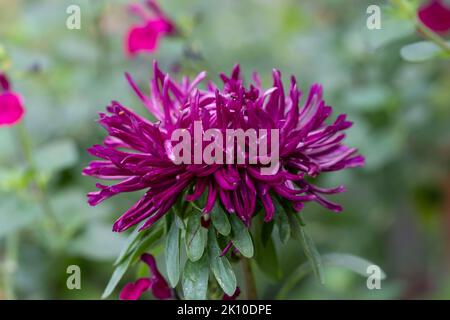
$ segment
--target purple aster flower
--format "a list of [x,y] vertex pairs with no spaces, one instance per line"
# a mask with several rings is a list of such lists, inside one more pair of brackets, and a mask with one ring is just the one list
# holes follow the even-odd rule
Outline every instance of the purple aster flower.
[[132,283],[128,283],[122,290],[120,294],[120,300],[136,300],[146,291],[150,290],[156,299],[169,299],[173,297],[173,292],[170,288],[163,276],[160,273],[157,267],[156,262],[153,256],[149,254],[143,254],[140,259],[149,266],[151,273],[151,278],[139,278],[136,282]]
[[[258,205],[263,208],[266,222],[272,220],[275,214],[274,197],[288,203],[298,212],[303,208],[305,202],[314,201],[331,210],[338,212],[342,210],[341,206],[328,200],[325,196],[345,191],[343,186],[328,189],[315,186],[310,180],[322,173],[364,165],[364,158],[357,154],[357,150],[342,144],[345,137],[344,131],[353,124],[342,113],[333,121],[329,121],[333,109],[323,101],[321,85],[313,84],[304,102],[295,77],[291,77],[289,88],[285,91],[279,70],[273,70],[273,87],[263,90],[258,74],[254,74],[252,84],[245,86],[239,66],[235,66],[230,76],[220,74],[224,85],[220,89],[213,83],[207,84],[206,89],[200,89],[199,85],[207,75],[204,71],[191,81],[186,77],[179,84],[161,71],[155,61],[153,78],[150,82],[151,94],[145,96],[128,74],[127,78],[131,86],[146,107],[158,120],[154,123],[116,102],[107,107],[107,113],[101,113],[99,122],[109,133],[104,142],[88,149],[92,155],[101,159],[94,161],[82,172],[86,175],[107,180],[119,180],[113,185],[97,184],[98,191],[88,193],[88,202],[94,206],[107,199],[120,193],[145,190],[145,194],[114,223],[113,230],[119,232],[145,220],[141,229],[148,228],[165,215],[172,206],[185,191],[192,192],[184,198],[188,201],[196,201],[205,194],[204,214],[209,213],[218,200],[229,214],[236,214],[248,227]],[[279,133],[279,164],[270,175],[262,175],[260,169],[265,166],[259,162],[255,164],[175,164],[173,160],[173,143],[170,136],[176,129],[184,129],[193,134],[194,124],[200,120],[204,130],[213,128],[221,132],[231,129],[277,129]]]
[[25,109],[23,105],[23,101],[22,97],[18,94],[12,91],[9,81],[5,74],[0,72],[0,127],[5,126],[12,126],[18,124],[22,119],[25,113]]
[[450,6],[441,0],[430,0],[418,9],[418,14],[419,20],[426,26],[433,31],[440,34],[447,34],[450,30]]

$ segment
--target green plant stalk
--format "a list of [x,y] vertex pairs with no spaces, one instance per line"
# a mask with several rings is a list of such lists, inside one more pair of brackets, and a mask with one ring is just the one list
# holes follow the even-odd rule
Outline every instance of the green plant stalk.
[[423,24],[419,21],[417,21],[417,27],[424,37],[431,41],[441,48],[446,54],[450,54],[450,46],[444,39],[434,32],[428,28]]
[[409,1],[403,0],[391,0],[391,2],[401,10],[407,16],[411,18],[412,18],[415,16],[415,12],[416,12],[414,7]]
[[412,4],[408,1],[404,0],[391,0],[391,3],[399,8],[405,15],[411,19],[416,19],[416,23],[417,29],[421,32],[424,37],[434,43],[442,49],[445,53],[450,54],[450,45],[440,36],[428,28],[423,24],[416,17],[416,10]]
[[245,285],[245,299],[248,300],[256,300],[257,298],[257,293],[254,276],[252,268],[250,259],[244,258],[243,257],[241,262],[242,266],[242,269],[244,277]]
[[15,291],[14,277],[17,265],[18,249],[19,238],[17,234],[11,232],[6,238],[5,258],[2,266],[3,272],[3,283],[5,298],[7,300],[13,300],[16,298]]
[[58,222],[52,208],[48,194],[46,185],[40,182],[37,175],[36,165],[35,164],[32,151],[32,146],[30,138],[24,124],[19,124],[17,129],[19,141],[21,146],[24,158],[28,166],[29,171],[30,169],[32,183],[31,188],[35,191],[39,205],[40,205],[43,212],[47,218],[49,228],[52,230],[58,230]]

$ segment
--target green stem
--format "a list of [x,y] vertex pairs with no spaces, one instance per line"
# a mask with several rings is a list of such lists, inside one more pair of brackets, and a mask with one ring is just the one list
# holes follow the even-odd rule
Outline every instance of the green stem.
[[431,30],[421,23],[421,21],[416,18],[417,12],[416,14],[416,9],[409,1],[403,0],[391,0],[392,4],[396,6],[410,19],[416,19],[417,29],[421,32],[424,37],[434,43],[442,49],[445,53],[450,54],[450,45],[440,36]]
[[19,239],[17,234],[11,233],[6,238],[6,244],[5,257],[3,265],[3,279],[5,299],[8,300],[14,300],[16,296],[15,295],[15,289],[14,278],[17,265],[18,247],[18,243]]
[[419,21],[417,23],[417,27],[419,31],[421,31],[424,37],[433,42],[442,49],[445,53],[450,54],[450,45],[441,37],[428,28]]
[[32,184],[31,187],[35,191],[38,202],[43,212],[47,218],[48,225],[51,230],[58,230],[58,222],[52,208],[48,194],[46,185],[41,182],[38,177],[35,162],[33,157],[32,146],[31,140],[29,135],[24,124],[18,124],[18,136],[24,158],[27,164],[30,171]]
[[251,262],[249,259],[243,258],[241,264],[242,262],[242,269],[244,277],[245,283],[245,298],[248,300],[256,300],[257,298],[257,293]]

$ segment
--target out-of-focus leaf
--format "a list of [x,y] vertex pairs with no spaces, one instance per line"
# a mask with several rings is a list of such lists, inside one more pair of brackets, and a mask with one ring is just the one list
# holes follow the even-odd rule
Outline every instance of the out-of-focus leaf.
[[73,166],[78,160],[78,154],[77,149],[74,142],[70,140],[60,140],[48,144],[44,146],[37,149],[35,156],[36,161],[36,165],[39,170],[46,172],[55,172]]
[[236,278],[233,270],[231,265],[226,256],[221,256],[221,251],[217,241],[215,232],[213,228],[210,228],[208,235],[208,250],[210,262],[210,267],[219,285],[226,294],[230,296],[233,295],[236,289]]
[[230,215],[232,230],[232,236],[233,244],[240,252],[244,256],[248,258],[253,257],[254,252],[253,243],[250,234],[248,230],[241,220],[234,214]]
[[192,261],[197,261],[202,257],[205,247],[207,239],[207,230],[201,226],[201,222],[200,221],[201,217],[201,213],[196,210],[194,210],[191,215],[188,219],[187,227],[185,236],[185,240],[186,250],[188,258]]
[[25,168],[13,168],[9,169],[0,169],[0,191],[7,192],[21,192],[25,190],[29,184],[31,180],[32,174],[31,176],[30,171]]
[[381,85],[376,85],[374,84],[369,86],[358,88],[354,88],[353,90],[349,90],[345,95],[344,103],[343,105],[347,108],[360,112],[365,111],[372,111],[376,110],[381,106],[385,104],[391,96],[388,89]]
[[72,241],[68,250],[77,255],[80,255],[87,258],[95,260],[113,260],[119,253],[126,240],[123,235],[111,232],[111,228],[110,225],[101,224],[97,222],[88,225],[87,230]]
[[179,280],[180,274],[180,242],[181,232],[175,220],[171,224],[167,237],[165,252],[165,258],[168,278],[170,285],[174,288],[177,284]]
[[[146,252],[150,251],[159,251],[158,245],[164,234],[164,228],[162,224],[157,224],[152,227],[147,234],[144,235],[139,241],[135,249],[133,249],[131,253],[132,259],[132,264],[139,260],[141,255]],[[157,252],[153,252],[154,256]]]
[[194,262],[187,260],[186,264],[184,268],[182,280],[182,284],[183,292],[185,299],[192,300],[202,300],[206,299],[206,296],[208,287],[209,269],[209,264],[208,255],[206,252],[202,257],[202,258]]
[[[367,272],[368,267],[375,265],[374,263],[369,261],[365,259],[351,254],[336,253],[327,254],[322,256],[322,261],[325,266],[330,266],[341,267],[352,271],[365,277],[369,276]],[[383,270],[379,269],[381,270],[381,280],[385,279],[386,275]]]
[[[411,44],[409,44],[401,48],[400,53],[403,59],[407,61],[414,62],[423,62],[444,55],[442,49],[434,43],[429,41],[422,41]],[[450,46],[450,41],[448,43]]]
[[263,273],[269,278],[275,281],[281,279],[281,270],[278,257],[274,243],[272,237],[270,237],[265,244],[261,241],[257,241],[255,247],[255,258],[258,266]]
[[218,201],[216,201],[216,202],[213,209],[211,213],[211,218],[213,226],[217,229],[218,232],[225,236],[229,235],[231,231],[231,226],[228,219],[227,215],[224,211],[220,205]]
[[266,245],[271,239],[274,227],[274,221],[272,220],[269,222],[267,222],[262,224],[261,237],[261,241],[263,245]]
[[11,199],[0,198],[0,238],[12,232],[15,232],[20,229],[28,226],[35,222],[41,217],[40,210],[36,204],[27,202],[22,199],[9,198]]
[[[322,255],[322,262],[325,267],[339,267],[344,268],[366,277],[368,276],[367,269],[370,266],[375,265],[375,264],[365,259],[350,254],[334,253],[329,254]],[[301,265],[285,280],[284,284],[277,295],[277,299],[285,299],[290,290],[292,290],[302,278],[304,278],[308,273],[312,271],[312,265],[308,262]],[[380,268],[381,272],[381,279],[385,279],[386,275]]]
[[382,28],[378,30],[379,29],[371,30],[365,28],[363,33],[361,34],[363,38],[362,41],[365,41],[366,45],[367,45],[369,50],[373,51],[379,49],[384,46],[395,41],[403,38],[409,35],[413,34],[415,29],[413,21],[402,20],[396,19],[384,19],[382,23]]

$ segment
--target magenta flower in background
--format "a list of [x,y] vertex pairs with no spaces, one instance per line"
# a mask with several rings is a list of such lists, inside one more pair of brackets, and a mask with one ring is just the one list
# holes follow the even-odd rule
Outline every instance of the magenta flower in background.
[[235,293],[231,296],[230,296],[226,294],[223,295],[222,300],[236,300],[239,296],[241,292],[240,288],[238,287],[236,287]]
[[[92,155],[101,159],[94,161],[83,171],[85,175],[107,180],[120,180],[115,185],[96,184],[99,190],[88,194],[88,202],[94,206],[116,194],[145,190],[145,194],[114,223],[113,231],[121,232],[146,219],[141,229],[148,228],[165,215],[183,192],[194,186],[191,194],[187,195],[185,200],[194,201],[206,194],[206,201],[203,210],[206,215],[212,210],[215,202],[219,201],[229,214],[236,214],[248,227],[259,203],[265,211],[265,221],[271,221],[275,214],[274,197],[290,204],[295,211],[299,212],[307,201],[314,201],[333,211],[342,211],[341,206],[326,199],[325,195],[343,192],[344,186],[329,189],[316,186],[310,181],[320,174],[364,165],[364,158],[357,154],[357,150],[341,143],[345,137],[344,131],[352,125],[341,113],[334,121],[327,123],[333,109],[322,100],[322,86],[314,84],[304,102],[299,106],[302,94],[298,88],[295,77],[291,77],[289,89],[285,91],[279,71],[273,70],[273,87],[264,90],[257,74],[253,75],[253,84],[245,86],[238,66],[234,67],[231,76],[221,75],[224,86],[220,89],[210,82],[205,90],[197,88],[206,75],[203,71],[192,82],[186,77],[179,84],[161,71],[155,61],[150,96],[145,96],[127,74],[131,86],[147,108],[158,120],[154,123],[116,102],[107,107],[107,113],[101,113],[99,121],[109,134],[101,145],[95,145],[88,150]],[[260,175],[261,165],[175,164],[172,160],[171,132],[182,127],[192,133],[194,121],[202,121],[204,129],[215,128],[224,132],[227,128],[237,129],[262,128],[279,130],[279,165],[272,175]]]
[[149,266],[151,274],[150,278],[139,278],[136,282],[127,284],[122,290],[120,294],[120,300],[136,300],[146,291],[150,290],[156,299],[169,299],[173,297],[173,292],[164,278],[160,273],[157,267],[156,262],[153,256],[149,254],[143,254],[140,259]]
[[143,22],[131,26],[127,33],[125,40],[125,50],[128,56],[133,56],[139,53],[152,53],[157,49],[159,41],[163,36],[174,34],[175,30],[175,25],[164,13],[156,2],[155,0],[147,0],[146,5],[149,10],[147,10],[139,4],[134,4],[129,6],[129,10],[140,18]]
[[11,91],[11,87],[8,79],[4,73],[0,73],[0,127],[5,126],[12,126],[20,122],[23,117],[25,113],[25,109],[23,105],[23,101],[21,96],[15,92]]
[[450,5],[445,3],[443,0],[431,0],[419,8],[418,13],[419,20],[426,26],[433,31],[440,34],[447,34],[450,30]]

